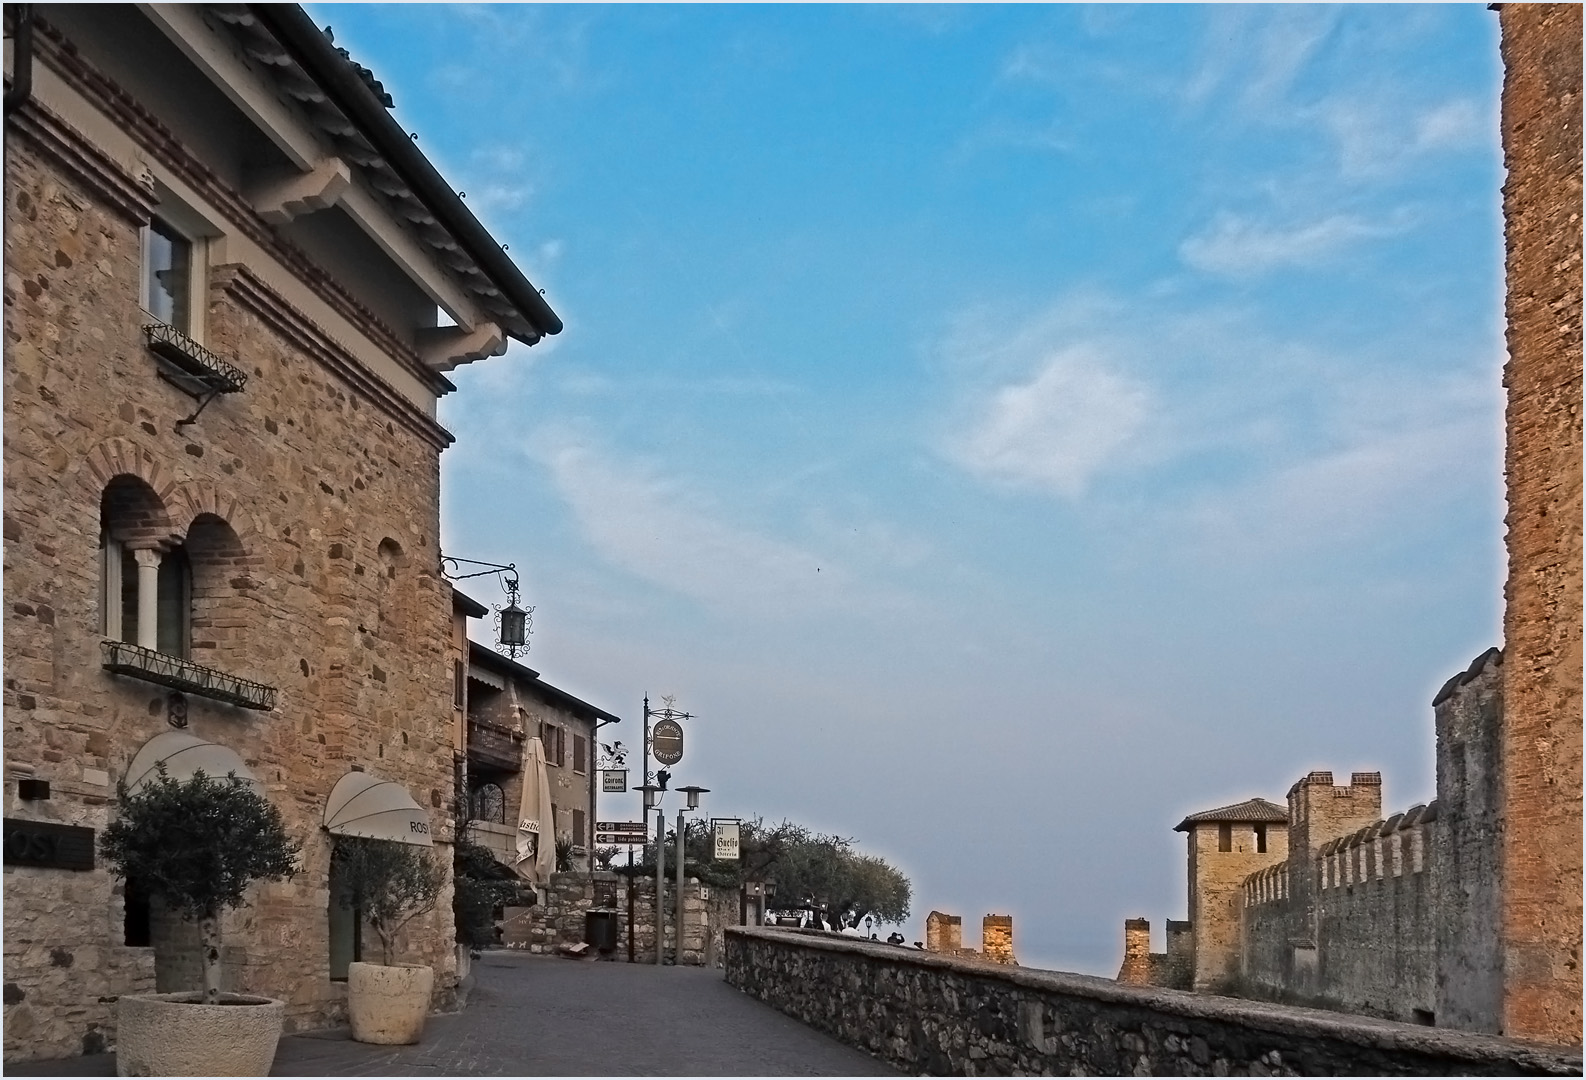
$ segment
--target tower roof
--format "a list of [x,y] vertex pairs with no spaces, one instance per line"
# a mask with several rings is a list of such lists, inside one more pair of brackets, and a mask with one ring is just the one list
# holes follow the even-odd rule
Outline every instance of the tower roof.
[[1195,824],[1209,822],[1270,823],[1287,823],[1288,815],[1285,808],[1267,800],[1259,798],[1253,798],[1244,802],[1188,815],[1173,831],[1189,832]]

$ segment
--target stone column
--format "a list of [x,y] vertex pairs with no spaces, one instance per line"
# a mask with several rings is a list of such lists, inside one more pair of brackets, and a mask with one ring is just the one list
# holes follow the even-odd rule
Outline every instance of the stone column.
[[136,645],[155,651],[158,647],[158,571],[163,557],[158,549],[142,548],[132,551],[137,567],[137,628]]

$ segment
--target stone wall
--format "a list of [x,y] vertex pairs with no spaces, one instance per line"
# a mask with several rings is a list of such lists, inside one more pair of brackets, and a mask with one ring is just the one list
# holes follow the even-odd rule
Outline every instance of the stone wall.
[[[1266,869],[1247,880],[1244,887],[1240,980],[1232,987],[1244,995],[1419,1023],[1432,1023],[1436,1007],[1436,882],[1429,855],[1437,843],[1436,804],[1390,817],[1323,844],[1314,859]],[[1294,902],[1289,882],[1301,875],[1315,882],[1309,914]]]
[[1115,981],[1123,984],[1188,990],[1192,988],[1193,974],[1193,942],[1192,925],[1189,921],[1167,920],[1167,952],[1155,953],[1150,951],[1151,936],[1150,921],[1143,918],[1133,918],[1125,921],[1125,956]]
[[1501,763],[1498,752],[1503,713],[1502,652],[1494,647],[1477,657],[1468,670],[1450,679],[1434,698],[1438,802],[1437,841],[1431,848],[1431,870],[1437,883],[1435,925],[1437,961],[1436,1018],[1440,1025],[1499,1034],[1502,1000],[1500,794]]
[[[206,345],[246,370],[246,390],[212,401],[192,425],[177,426],[196,404],[164,379],[142,336],[140,227],[154,210],[154,188],[36,98],[7,120],[5,167],[5,815],[104,829],[113,810],[114,788],[139,746],[180,720],[198,737],[230,747],[244,759],[305,849],[293,881],[251,889],[248,904],[224,921],[226,987],[286,998],[288,1029],[332,1024],[344,1010],[345,984],[329,981],[329,841],[320,826],[329,789],[353,765],[400,783],[433,813],[435,833],[447,835],[451,766],[450,590],[437,574],[439,453],[449,437],[410,400],[393,391],[272,285],[282,268],[242,261],[210,266],[201,296]],[[151,989],[157,965],[149,949],[124,946],[122,893],[109,874],[5,866],[5,1060],[69,1056],[112,1041],[114,997]],[[101,494],[118,484],[142,491],[163,545],[189,541],[194,561],[193,660],[277,688],[274,711],[254,712],[108,673],[101,664]],[[130,99],[104,90],[98,104],[126,112],[97,122],[138,145],[162,183],[181,184],[227,230],[247,206]],[[435,966],[437,1005],[451,1002],[456,982],[449,880],[435,912],[409,925],[406,958]],[[80,56],[66,53],[41,30],[39,63],[52,71],[45,88],[105,86]],[[49,780],[49,801],[20,800],[18,779]],[[251,252],[241,238],[210,251]]]
[[[618,947],[608,959],[626,961],[628,956],[629,879],[612,871],[553,873],[549,886],[540,890],[541,902],[529,908],[506,908],[503,924],[503,945],[535,953],[551,953],[584,940],[588,910],[598,907],[613,907],[618,913]],[[737,891],[704,886],[691,877],[684,885],[684,940],[679,962],[687,966],[718,965],[722,950],[721,934],[726,926],[738,923],[739,904]],[[639,877],[632,882],[634,962],[653,963],[655,956],[655,909],[653,877]],[[665,892],[666,920],[664,946],[669,955],[676,955],[676,882],[669,877]]]
[[1579,1075],[1580,1051],[1555,1050],[1479,1034],[1438,1031],[1383,1021],[1171,991],[1122,986],[1110,980],[988,964],[849,939],[762,928],[738,928],[727,931],[726,979],[731,985],[805,1023],[876,1056],[906,1073],[936,1075]]
[[1503,4],[1499,15],[1504,73],[1501,120],[1506,178],[1503,191],[1507,262],[1506,453],[1508,578],[1505,586],[1501,814],[1504,824],[1501,936],[1504,958],[1503,1031],[1579,1044],[1582,1036],[1582,323],[1582,10],[1574,4]]

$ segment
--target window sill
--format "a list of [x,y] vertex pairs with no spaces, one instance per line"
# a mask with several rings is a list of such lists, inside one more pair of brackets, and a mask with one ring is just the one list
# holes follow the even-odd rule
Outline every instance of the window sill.
[[103,640],[104,659],[103,668],[108,671],[245,708],[268,711],[274,709],[277,692],[275,688],[226,674],[177,657],[122,641]]

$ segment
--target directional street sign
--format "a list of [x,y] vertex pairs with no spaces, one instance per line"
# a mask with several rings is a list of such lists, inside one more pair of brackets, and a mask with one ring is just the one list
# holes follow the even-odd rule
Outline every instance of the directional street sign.
[[649,841],[645,822],[596,821],[596,844],[619,844],[641,845]]

